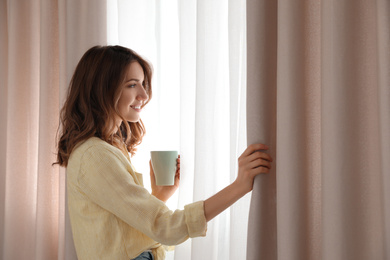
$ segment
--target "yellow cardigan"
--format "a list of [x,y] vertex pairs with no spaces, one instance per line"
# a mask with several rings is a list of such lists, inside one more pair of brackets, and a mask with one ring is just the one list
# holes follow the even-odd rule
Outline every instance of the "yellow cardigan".
[[185,206],[183,210],[172,211],[161,201],[149,193],[143,186],[142,175],[135,172],[129,160],[119,149],[96,137],[92,137],[75,148],[70,157],[67,168],[67,188],[68,204],[73,236],[77,255],[79,260],[90,259],[124,259],[128,260],[134,258],[144,251],[151,248],[156,260],[161,260],[165,258],[165,248],[161,245],[178,245],[190,237],[206,236],[207,224],[204,214],[204,201],[196,202]]

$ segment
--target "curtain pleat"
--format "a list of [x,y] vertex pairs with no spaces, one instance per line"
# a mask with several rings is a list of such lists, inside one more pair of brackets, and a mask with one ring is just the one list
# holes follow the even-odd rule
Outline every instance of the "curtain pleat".
[[390,117],[389,113],[390,109],[390,25],[390,1],[382,0],[377,2],[376,10],[377,28],[378,33],[376,35],[378,50],[377,49],[378,61],[378,87],[379,115],[380,127],[379,131],[380,145],[380,154],[381,170],[385,173],[381,176],[382,188],[382,196],[383,218],[384,222],[383,229],[383,240],[385,244],[384,255],[385,259],[390,258],[390,220],[389,222],[390,216],[390,160],[388,159],[390,154]]
[[5,173],[5,186],[4,217],[4,226],[3,259],[25,259],[36,254],[35,242],[37,215],[37,182],[38,164],[37,160],[39,123],[39,68],[40,64],[39,51],[40,38],[35,36],[34,32],[40,31],[40,16],[39,1],[7,1],[8,45],[8,77],[7,88],[6,155],[4,162],[6,166]]
[[[39,56],[39,87],[37,91],[39,96],[37,105],[39,113],[38,120],[38,131],[37,135],[38,139],[36,152],[37,168],[36,211],[35,236],[36,259],[56,259],[58,251],[58,228],[60,223],[59,208],[60,204],[59,189],[64,187],[60,177],[58,167],[53,167],[50,163],[56,161],[55,152],[55,141],[58,122],[53,119],[59,116],[59,70],[58,5],[56,1],[42,0],[39,4],[40,13]],[[51,203],[46,202],[48,197],[51,198]],[[45,21],[53,21],[49,23]]]
[[[314,2],[308,7],[304,1],[298,1],[294,3],[290,1],[278,1],[277,50],[276,114],[275,115],[277,123],[276,138],[277,149],[276,156],[277,222],[277,254],[279,259],[318,259],[321,241],[318,233],[321,221],[321,197],[316,194],[321,186],[321,155],[320,151],[321,141],[321,109],[316,105],[321,103],[320,42],[320,33],[318,29],[320,25],[320,7],[319,2]],[[281,149],[282,145],[289,149]]]
[[[275,154],[276,150],[276,116],[277,52],[277,1],[247,1],[247,104],[247,132],[248,144],[257,143],[262,143],[267,144],[270,148],[269,152],[272,157],[276,158]],[[274,169],[271,174],[258,176],[255,180],[253,189],[248,222],[247,253],[247,259],[276,259],[277,242],[276,213],[276,177]],[[262,247],[259,251],[254,249]],[[273,167],[277,167],[276,161]]]
[[[179,1],[178,9],[180,44],[180,85],[187,91],[180,91],[180,127],[181,133],[186,133],[180,135],[181,168],[181,172],[187,174],[187,178],[181,178],[181,187],[178,191],[178,206],[182,207],[190,201],[194,201],[194,186],[192,182],[194,178],[195,158],[194,140],[195,136],[195,105],[196,101],[194,97],[196,96],[196,41],[197,5],[196,0],[189,0],[187,1]],[[175,248],[174,259],[191,259],[192,251],[197,249],[192,247],[192,243],[186,242]]]
[[[6,1],[0,1],[0,69],[0,122],[6,122],[8,117],[7,113],[8,99],[7,101],[8,91],[6,87],[8,83],[8,24],[7,5]],[[6,173],[7,135],[7,125],[2,123],[0,125],[0,193],[0,256],[2,256],[4,251],[4,232],[5,214],[3,214],[5,207],[5,189],[6,185],[5,182],[6,178],[5,171]]]
[[275,158],[272,174],[257,177],[252,195],[248,233],[248,259],[387,259],[389,255],[389,201],[390,175],[388,159],[390,155],[389,132],[390,105],[389,26],[390,7],[388,1],[332,1],[303,0],[293,2],[280,0],[276,1],[247,1],[248,74],[248,143],[262,142],[271,146],[270,154]]
[[[229,80],[230,96],[229,105],[230,113],[229,118],[230,138],[230,181],[233,182],[237,175],[237,158],[246,148],[246,73],[246,5],[244,1],[229,0],[228,7],[228,38],[229,54],[228,58],[229,62]],[[249,210],[250,196],[247,195],[228,209],[230,215],[229,226],[230,233],[228,246],[229,250],[229,259],[244,259],[246,255],[246,247],[247,227]]]
[[[379,102],[378,62],[379,54],[377,40],[378,30],[376,17],[377,13],[376,1],[356,1],[353,6],[347,5],[347,1],[335,1],[330,4],[325,2],[323,6],[323,22],[324,26],[322,40],[324,51],[322,62],[323,85],[322,90],[322,128],[323,144],[322,148],[323,160],[323,249],[325,258],[340,259],[384,259],[384,238],[383,226],[386,221],[383,214],[384,206],[382,202],[382,176],[389,174],[389,170],[381,167],[380,113]],[[389,110],[383,112],[389,114]]]

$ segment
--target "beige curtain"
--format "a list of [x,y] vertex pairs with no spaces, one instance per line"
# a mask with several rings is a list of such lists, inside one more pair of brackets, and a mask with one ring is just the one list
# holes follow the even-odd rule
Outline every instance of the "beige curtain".
[[68,82],[76,64],[85,50],[93,45],[106,43],[106,1],[68,1],[34,0],[30,1],[16,0],[9,1],[1,0],[0,8],[0,145],[0,259],[76,259],[65,209],[65,172],[57,166],[50,166],[55,160],[55,137],[58,125],[59,110],[65,97]]
[[275,158],[273,173],[257,177],[253,191],[249,219],[247,259],[276,259],[297,260],[308,259],[345,260],[390,259],[390,1],[386,0],[247,0],[247,39],[248,45],[247,78],[248,89],[247,95],[248,143],[263,142],[271,146],[270,154]]

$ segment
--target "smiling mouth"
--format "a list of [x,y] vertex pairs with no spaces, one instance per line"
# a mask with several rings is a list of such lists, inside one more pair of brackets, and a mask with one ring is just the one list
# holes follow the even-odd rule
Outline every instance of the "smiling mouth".
[[138,106],[129,106],[137,112],[141,112],[142,110],[141,105],[136,105]]

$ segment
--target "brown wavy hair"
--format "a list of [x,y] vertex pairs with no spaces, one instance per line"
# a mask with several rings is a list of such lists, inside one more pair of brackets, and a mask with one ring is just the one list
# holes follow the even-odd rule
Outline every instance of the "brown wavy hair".
[[[75,146],[91,137],[97,137],[119,148],[124,152],[130,152],[133,156],[136,150],[135,147],[140,144],[145,133],[145,128],[141,120],[135,123],[126,121],[119,113],[117,106],[122,90],[120,86],[125,79],[126,71],[132,62],[138,62],[144,70],[144,87],[149,98],[143,105],[144,106],[149,102],[152,96],[151,79],[152,81],[152,68],[150,64],[135,52],[127,48],[120,46],[94,46],[85,53],[77,65],[69,86],[67,98],[61,111],[60,115],[60,119],[57,160],[56,164],[66,167],[68,163],[69,157]],[[118,116],[123,120],[117,132],[115,132],[115,118]]]

